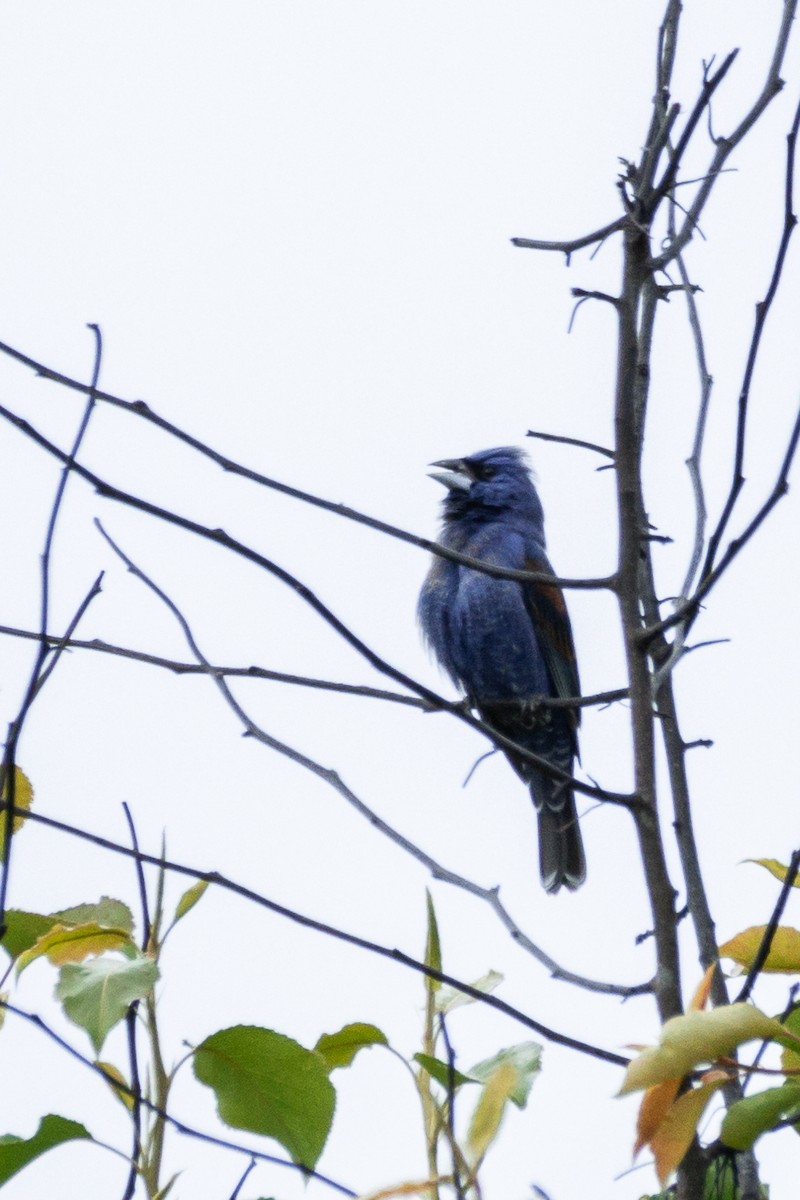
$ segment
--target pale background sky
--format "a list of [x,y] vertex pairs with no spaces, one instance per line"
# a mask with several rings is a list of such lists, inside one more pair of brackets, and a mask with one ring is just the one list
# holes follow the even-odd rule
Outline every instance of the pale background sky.
[[[585,304],[568,336],[572,286],[617,288],[617,248],[573,260],[513,249],[510,236],[571,237],[616,217],[618,156],[636,158],[648,123],[660,4],[426,3],[373,1],[6,4],[0,26],[0,338],[67,373],[89,379],[94,345],[85,322],[99,322],[106,342],[100,385],[130,399],[142,397],[175,423],[260,471],[428,536],[437,529],[440,489],[424,476],[428,461],[523,440],[529,427],[605,442],[611,437],[614,330],[610,309]],[[32,714],[19,752],[43,811],[124,841],[123,799],[132,806],[143,847],[156,851],[163,829],[174,858],[227,873],[289,906],[413,954],[424,947],[424,873],[318,780],[247,740],[211,684],[77,651],[63,661]],[[650,946],[633,947],[648,921],[632,826],[622,812],[594,809],[584,822],[590,878],[579,895],[548,898],[538,887],[534,819],[523,787],[498,755],[460,786],[484,742],[447,717],[253,682],[236,692],[267,730],[338,771],[361,798],[448,867],[494,886],[527,932],[565,966],[587,975],[638,983],[651,971]],[[733,640],[688,658],[678,679],[685,737],[715,740],[691,759],[697,827],[720,937],[768,917],[776,887],[744,857],[787,857],[799,842],[795,811],[797,505],[792,494],[714,596],[695,636]],[[54,556],[53,626],[63,628],[100,568],[108,573],[82,633],[187,658],[175,622],[113,559],[91,524],[94,516],[182,607],[209,659],[380,684],[381,680],[284,587],[225,553],[98,498],[78,480],[71,482]],[[419,550],[233,479],[124,413],[99,408],[82,459],[114,482],[242,538],[295,573],[380,655],[433,687],[448,689],[420,645],[413,612],[427,560]],[[218,1028],[242,1022],[274,1027],[307,1045],[350,1020],[374,1021],[407,1056],[419,1048],[423,987],[411,973],[274,919],[226,896],[209,894],[176,934],[163,960],[162,1017],[169,1058]],[[715,384],[706,465],[712,514],[727,489],[736,399],[756,301],[764,292],[781,223],[784,144],[800,80],[797,44],[783,72],[789,84],[720,182],[691,253]],[[549,1046],[526,1112],[512,1112],[485,1170],[487,1200],[523,1197],[535,1181],[555,1200],[590,1194],[628,1200],[657,1188],[649,1169],[613,1182],[628,1165],[636,1100],[617,1101],[618,1071]],[[657,1036],[652,1002],[603,1000],[556,982],[514,947],[484,906],[435,883],[447,970],[470,980],[492,967],[507,975],[500,995],[542,1021],[612,1049]],[[339,1111],[319,1169],[362,1191],[425,1172],[415,1095],[397,1063],[376,1049],[336,1076]],[[656,344],[648,468],[650,518],[677,543],[657,553],[663,595],[683,578],[692,514],[686,469],[698,393],[682,305],[672,299]],[[84,1121],[96,1136],[128,1149],[128,1124],[102,1083],[17,1021],[0,1036],[0,1130],[29,1136],[49,1110]],[[546,508],[551,557],[563,575],[607,574],[616,551],[612,480],[591,454],[528,442]],[[675,94],[689,108],[706,58],[743,48],[714,106],[715,130],[727,131],[760,88],[781,6],[707,0],[686,6]],[[38,609],[38,559],[58,471],[39,451],[5,425],[0,426],[3,563],[0,622],[33,627]],[[797,246],[793,249],[754,387],[746,490],[735,532],[771,487],[797,401]],[[45,912],[111,893],[137,905],[131,864],[31,827],[16,844],[11,904]],[[50,1154],[7,1185],[8,1200],[121,1195],[124,1169],[110,1154],[79,1144]],[[614,607],[608,595],[569,595],[586,692],[624,682]],[[0,359],[1,399],[66,446],[78,421],[81,399]],[[207,1200],[228,1196],[244,1163],[170,1134],[169,1163],[185,1169],[175,1195]],[[583,768],[609,788],[629,784],[624,708],[586,715]],[[501,1015],[474,1006],[453,1016],[450,1033],[463,1066],[530,1035]],[[89,1039],[54,1015],[52,967],[38,963],[21,979],[18,1002],[41,1011],[86,1053]],[[0,641],[2,722],[15,715],[33,649]],[[212,1096],[185,1072],[173,1091],[175,1114],[208,1131],[217,1128]],[[242,1196],[329,1196],[292,1173],[259,1168]],[[760,1153],[777,1198],[796,1180],[796,1145],[788,1133]],[[768,1012],[783,1005],[786,981],[760,990]],[[102,1056],[125,1066],[124,1035],[116,1031]],[[699,976],[688,929],[684,931],[687,988]]]

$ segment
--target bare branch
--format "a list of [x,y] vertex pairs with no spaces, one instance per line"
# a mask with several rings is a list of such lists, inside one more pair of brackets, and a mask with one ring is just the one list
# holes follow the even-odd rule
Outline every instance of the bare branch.
[[[443,983],[500,1012],[549,1040],[618,1066],[627,1066],[629,1060],[623,1056],[557,1032],[540,1023],[493,994],[484,992],[463,980],[436,970],[396,948],[383,946],[297,912],[215,871],[199,869],[167,858],[162,854],[155,855],[139,851],[140,862],[216,886],[303,927],[398,963],[422,975]],[[135,858],[137,853],[131,847],[32,810],[27,816],[28,820],[59,831],[126,857]],[[8,807],[0,802],[0,813]]]
[[739,537],[732,540],[714,570],[702,579],[694,594],[669,617],[641,630],[638,636],[643,645],[651,643],[654,638],[690,617],[695,616],[705,598],[741,551],[753,537],[775,506],[788,492],[788,475],[792,465],[800,436],[800,410],[798,410],[778,476],[772,491]]
[[613,461],[615,456],[613,451],[601,445],[580,439],[559,435],[551,434],[540,431],[528,430],[525,436],[545,441],[568,445],[593,451]]
[[[97,638],[85,640],[45,634],[48,644],[66,649],[83,649],[118,656],[167,670],[178,675],[210,675],[231,678],[251,678],[385,701],[418,708],[428,712],[442,712],[440,705],[433,706],[422,699],[364,685],[356,685],[275,671],[253,665],[246,667],[211,665],[207,668],[198,663],[172,659],[109,643]],[[574,709],[607,705],[625,699],[628,694],[624,687],[578,697],[555,697],[534,695],[507,701],[492,701],[495,707],[520,704],[547,709]],[[40,633],[0,624],[0,635],[40,641]],[[98,594],[99,589],[96,582],[93,594]]]
[[680,230],[665,251],[652,262],[654,271],[662,270],[690,241],[706,203],[728,157],[749,131],[784,85],[780,75],[797,7],[797,0],[783,0],[783,11],[771,63],[761,92],[734,132],[725,138],[718,138],[711,163]]
[[[316,495],[277,481],[230,459],[159,415],[143,401],[129,401],[95,388],[91,393],[95,400],[102,401],[147,421],[218,465],[227,472],[274,491],[367,527],[445,559],[471,568],[495,578],[511,579],[523,582],[553,582],[564,588],[589,589],[614,589],[614,577],[572,580],[530,572],[510,570],[470,558],[427,538],[421,537],[342,504],[332,502]],[[5,343],[0,342],[0,352],[32,368],[38,375],[78,392],[88,393],[92,390],[86,385],[49,368]],[[2,406],[0,415],[63,463],[69,457],[42,435],[29,423]],[[107,497],[121,500],[126,494],[101,480],[81,466],[74,464],[75,471]]]
[[574,239],[558,241],[540,240],[517,237],[512,238],[511,242],[515,247],[546,251],[555,251],[564,253],[567,257],[568,265],[571,254],[580,249],[596,243],[601,243],[614,233],[622,230],[625,223],[625,217],[619,217],[600,229],[593,232]]
[[[674,187],[683,157],[703,113],[709,105],[712,95],[730,69],[738,54],[738,49],[729,53],[716,73],[712,76],[707,76],[704,80],[700,95],[682,131],[660,182],[656,187],[650,203],[651,216],[663,198],[669,194]],[[693,216],[693,226],[697,227],[697,216]]]
[[710,539],[703,571],[704,576],[713,570],[720,543],[744,483],[743,467],[750,389],[764,330],[781,278],[791,238],[798,221],[794,211],[793,184],[798,128],[800,124],[800,105],[799,101],[787,139],[787,151],[784,200],[783,227],[770,281],[764,299],[756,305],[754,327],[749,347],[739,399],[736,442],[732,480],[728,496],[718,523]]
[[[6,928],[5,919],[11,863],[16,793],[16,753],[25,720],[40,687],[40,678],[50,649],[44,638],[49,623],[51,554],[57,522],[68,479],[93,412],[102,356],[102,337],[98,326],[90,324],[95,340],[94,369],[82,418],[69,453],[62,457],[63,466],[49,518],[41,561],[40,626],[41,639],[19,711],[10,728],[0,772],[0,793],[7,796],[7,811],[3,834],[2,861],[2,878],[0,882],[0,940],[5,934]],[[91,592],[86,604],[93,598]]]
[[129,570],[150,589],[169,610],[178,622],[193,654],[217,687],[226,703],[242,725],[246,734],[288,758],[327,783],[376,829],[427,869],[434,878],[473,895],[489,905],[515,941],[549,970],[554,977],[576,984],[590,991],[627,996],[650,991],[650,985],[618,985],[601,982],[577,975],[562,968],[521,930],[500,901],[498,888],[485,888],[446,868],[384,820],[353,793],[337,773],[270,735],[251,718],[232,693],[225,680],[216,675],[200,649],[187,620],[174,601],[121,550],[101,527],[104,537]]

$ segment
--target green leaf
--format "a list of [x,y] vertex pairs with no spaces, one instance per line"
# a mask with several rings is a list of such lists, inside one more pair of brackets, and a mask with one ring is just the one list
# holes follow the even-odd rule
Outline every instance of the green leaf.
[[130,934],[133,928],[133,919],[130,909],[123,902],[103,896],[98,903],[80,905],[47,915],[11,909],[7,914],[7,930],[1,946],[15,960],[56,925],[74,926],[94,922],[105,928],[115,928],[124,930]]
[[771,1088],[740,1100],[733,1104],[724,1117],[720,1135],[722,1142],[733,1149],[742,1151],[750,1149],[759,1136],[771,1129],[780,1121],[800,1114],[800,1084],[795,1081],[787,1081],[781,1087]]
[[533,1083],[541,1068],[542,1046],[532,1040],[514,1045],[500,1051],[495,1055],[473,1066],[469,1071],[469,1076],[485,1083],[493,1076],[499,1067],[508,1064],[512,1066],[517,1074],[516,1082],[509,1093],[509,1099],[520,1108],[525,1107]]
[[[427,918],[427,936],[424,960],[426,966],[438,972],[442,972],[442,964],[441,947],[436,916],[432,898],[430,893],[426,888]],[[441,988],[441,981],[426,976],[426,985],[429,992],[435,992]]]
[[323,1034],[317,1041],[315,1049],[324,1059],[329,1071],[337,1068],[350,1066],[359,1050],[375,1045],[388,1045],[388,1041],[384,1033],[374,1025],[363,1023],[355,1023],[347,1025],[334,1034]]
[[[446,1014],[461,1006],[478,1002],[475,997],[457,988],[444,986],[437,998],[436,1007],[438,1011]],[[478,979],[470,982],[470,986],[484,994],[488,994],[494,991],[504,979],[503,975],[491,969]]]
[[32,1161],[49,1150],[68,1141],[79,1139],[93,1140],[87,1129],[82,1124],[57,1115],[51,1114],[42,1118],[35,1134],[28,1140],[9,1134],[0,1136],[0,1187],[14,1175]]
[[315,1051],[309,1051],[290,1038],[271,1030],[250,1026],[238,1026],[212,1033],[195,1051],[193,1065],[196,1077],[215,1091],[220,1119],[230,1126],[274,1138],[286,1149],[295,1163],[313,1168],[321,1154],[331,1126],[335,1104],[335,1092],[329,1080],[325,1060]]
[[207,880],[199,880],[186,890],[181,897],[176,907],[174,921],[176,922],[183,918],[199,901],[209,885]]
[[6,914],[7,930],[1,944],[3,948],[13,960],[36,943],[39,937],[48,932],[57,922],[56,918],[34,913],[17,910],[11,910]]
[[129,934],[133,931],[134,923],[132,912],[124,902],[103,895],[98,902],[81,904],[51,914],[54,919],[63,924],[78,925],[94,922],[103,927],[124,929]]
[[[735,1169],[730,1159],[726,1156],[711,1163],[705,1175],[703,1194],[703,1200],[740,1200],[741,1193],[737,1182]],[[674,1200],[674,1187],[667,1190],[647,1196],[642,1195],[641,1200]],[[769,1200],[769,1187],[762,1184],[759,1190],[760,1200]]]
[[[800,1047],[784,1048],[781,1058],[781,1066],[785,1073],[794,1070],[800,1070]],[[800,1039],[800,1006],[795,1008],[782,1023],[789,1033]]]
[[[448,1063],[432,1056],[417,1052],[413,1057],[415,1061],[427,1071],[430,1076],[447,1089],[451,1086],[451,1071]],[[479,1081],[454,1069],[452,1073],[452,1085],[456,1088],[466,1083]]]
[[119,959],[105,956],[80,964],[67,964],[61,968],[56,994],[69,1018],[87,1031],[92,1040],[95,1050],[99,1052],[108,1033],[125,1015],[130,1004],[150,993],[158,978],[158,970],[154,961],[142,954],[133,959]]

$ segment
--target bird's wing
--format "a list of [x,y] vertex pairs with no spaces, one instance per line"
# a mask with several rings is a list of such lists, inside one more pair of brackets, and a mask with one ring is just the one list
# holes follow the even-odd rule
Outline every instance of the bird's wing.
[[[576,657],[570,621],[562,590],[555,584],[540,582],[522,584],[526,606],[535,627],[537,638],[551,678],[556,696],[564,698],[581,696]],[[524,569],[537,572],[553,574],[552,568],[545,557],[528,554],[525,559]],[[580,709],[573,709],[568,712],[574,728],[580,721]]]

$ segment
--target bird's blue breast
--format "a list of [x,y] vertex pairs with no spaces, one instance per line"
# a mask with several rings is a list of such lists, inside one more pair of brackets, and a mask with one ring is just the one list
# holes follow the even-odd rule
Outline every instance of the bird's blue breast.
[[[420,596],[419,617],[426,638],[444,668],[471,698],[504,699],[550,693],[551,686],[534,628],[524,602],[521,585],[515,581],[499,580],[443,559],[435,559]],[[522,536],[491,523],[454,536],[444,536],[445,544],[473,557],[505,567],[522,568],[526,554]]]

